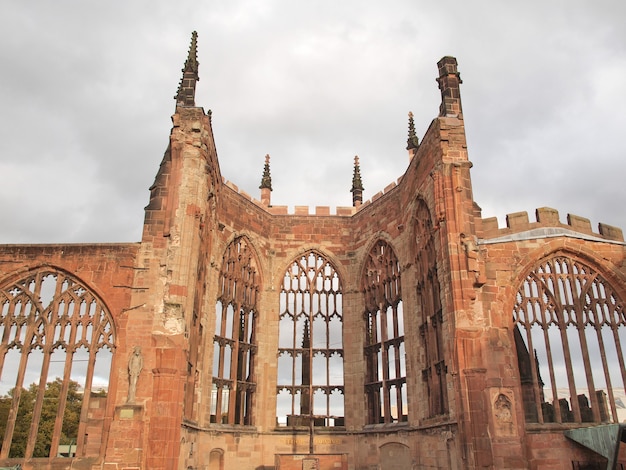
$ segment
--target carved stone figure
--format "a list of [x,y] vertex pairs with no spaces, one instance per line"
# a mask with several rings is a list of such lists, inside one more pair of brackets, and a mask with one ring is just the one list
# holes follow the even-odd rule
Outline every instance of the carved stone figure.
[[129,390],[128,394],[127,403],[134,403],[135,401],[136,389],[138,378],[143,367],[143,359],[140,346],[135,346],[131,355],[129,359],[128,365],[129,381]]

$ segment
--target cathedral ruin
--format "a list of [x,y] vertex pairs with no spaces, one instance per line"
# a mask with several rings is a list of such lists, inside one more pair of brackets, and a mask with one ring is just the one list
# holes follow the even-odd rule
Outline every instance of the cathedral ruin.
[[210,114],[195,103],[198,63],[194,32],[177,94],[170,140],[148,197],[141,241],[135,243],[0,245],[1,374],[0,421],[5,422],[1,437],[0,466],[30,469],[266,469],[584,469],[626,467],[626,303],[626,245],[621,229],[601,223],[595,232],[586,218],[542,207],[531,218],[525,211],[507,215],[505,227],[494,217],[485,219],[473,197],[456,59],[446,56],[437,63],[442,106],[423,137],[419,140],[410,114],[407,147],[409,163],[403,176],[364,202],[359,160],[354,161],[351,207],[295,207],[295,214],[271,202],[272,183],[269,157],[265,162],[258,200],[221,177]]

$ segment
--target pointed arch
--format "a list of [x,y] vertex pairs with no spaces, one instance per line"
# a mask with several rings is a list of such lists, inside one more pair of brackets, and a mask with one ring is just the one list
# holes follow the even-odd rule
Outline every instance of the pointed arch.
[[517,291],[513,311],[513,331],[517,354],[525,416],[526,422],[547,423],[620,422],[625,417],[618,407],[615,392],[626,390],[626,371],[624,353],[626,346],[626,313],[623,301],[603,275],[587,261],[570,254],[561,252],[551,254],[535,264],[528,272]]
[[238,236],[225,248],[218,280],[218,297],[216,303],[216,323],[214,340],[212,405],[211,412],[211,422],[224,424],[249,425],[253,424],[252,408],[256,388],[255,359],[257,351],[256,324],[258,317],[257,302],[260,285],[257,260],[248,238],[244,236]]
[[335,266],[320,251],[310,250],[298,256],[285,271],[280,293],[277,399],[277,424],[291,426],[308,425],[312,418],[315,426],[342,426],[344,421],[344,399],[342,316],[342,282]]
[[406,359],[404,339],[404,323],[402,299],[400,263],[391,245],[383,239],[379,239],[368,252],[361,280],[361,286],[365,299],[365,310],[364,315],[366,331],[364,352],[366,363],[365,391],[367,399],[368,423],[373,424],[398,422],[407,420],[408,415],[406,375]]
[[[34,269],[0,285],[0,392],[10,403],[9,415],[2,432],[1,458],[13,457],[24,458],[58,456],[60,446],[75,445],[76,454],[82,454],[87,423],[86,416],[90,400],[101,400],[106,391],[99,391],[99,397],[92,397],[93,385],[107,386],[110,372],[110,357],[103,364],[101,350],[106,349],[111,356],[115,348],[115,326],[112,316],[102,299],[85,283],[75,276],[55,267],[46,266]],[[69,417],[69,412],[83,416],[75,424]],[[99,375],[106,383],[95,384]]]

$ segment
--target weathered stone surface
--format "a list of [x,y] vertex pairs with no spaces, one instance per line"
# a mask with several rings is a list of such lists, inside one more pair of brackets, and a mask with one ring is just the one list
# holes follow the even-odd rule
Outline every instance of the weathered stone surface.
[[[593,233],[587,219],[570,215],[563,225],[555,209],[537,208],[535,222],[529,221],[527,211],[507,215],[507,227],[499,228],[496,218],[482,219],[473,198],[456,60],[448,56],[440,61],[441,112],[412,151],[406,174],[361,205],[337,208],[335,216],[328,207],[295,206],[295,214],[288,214],[287,207],[272,206],[267,183],[258,202],[221,177],[209,115],[192,103],[197,69],[189,68],[173,121],[170,142],[152,187],[140,243],[101,245],[0,245],[0,290],[22,274],[49,266],[73,274],[103,299],[115,323],[115,345],[107,397],[90,400],[84,420],[87,424],[72,468],[88,465],[103,469],[258,468],[302,468],[311,443],[309,428],[277,427],[276,402],[277,398],[280,296],[287,268],[305,252],[319,253],[333,265],[342,285],[344,416],[336,428],[314,427],[312,443],[319,468],[468,468],[572,468],[572,462],[593,462],[593,455],[564,438],[565,423],[531,423],[524,407],[534,400],[533,391],[524,385],[512,318],[518,289],[537,264],[555,256],[566,256],[600,274],[621,306],[626,295],[626,252],[621,229],[601,224],[599,233]],[[380,240],[393,250],[400,266],[406,371],[406,421],[368,423],[364,386],[367,372],[365,306],[362,280],[371,248]],[[243,235],[254,259],[258,286],[255,308],[254,376],[244,381],[255,384],[249,412],[251,424],[215,423],[215,381],[214,340],[217,335],[216,302],[222,298],[223,258],[226,247]],[[133,403],[126,403],[129,396],[128,359],[135,347],[141,348],[143,365],[133,385]],[[52,458],[45,462],[23,461],[24,468],[61,468],[67,460]],[[424,301],[423,286],[438,286],[436,306]]]

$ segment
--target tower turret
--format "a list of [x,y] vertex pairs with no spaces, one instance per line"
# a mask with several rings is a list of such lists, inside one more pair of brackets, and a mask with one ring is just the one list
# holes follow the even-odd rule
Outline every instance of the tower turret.
[[457,61],[455,57],[445,56],[438,63],[439,76],[437,80],[441,93],[442,101],[440,107],[440,116],[455,117],[462,119],[462,110],[459,85],[463,82],[457,69]]

